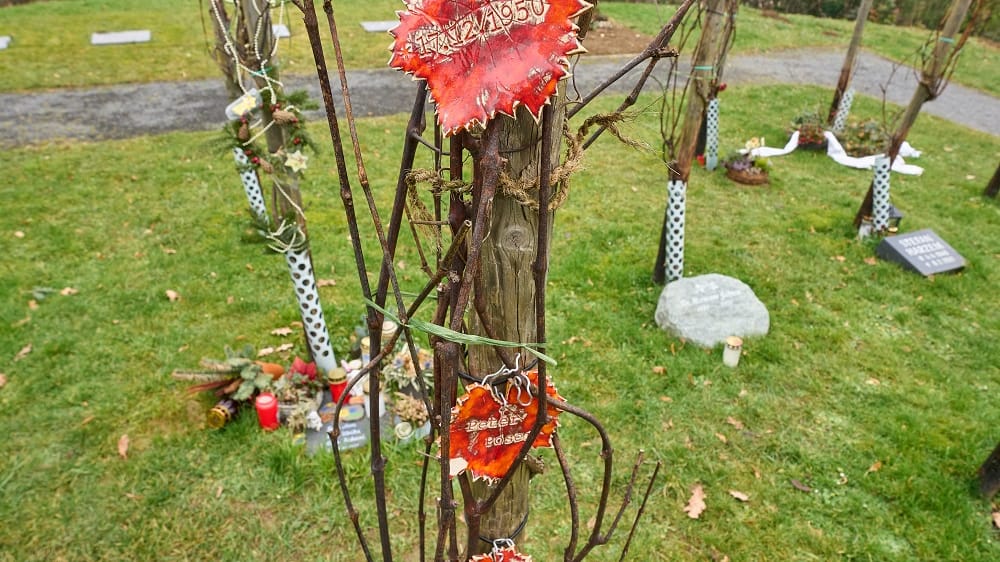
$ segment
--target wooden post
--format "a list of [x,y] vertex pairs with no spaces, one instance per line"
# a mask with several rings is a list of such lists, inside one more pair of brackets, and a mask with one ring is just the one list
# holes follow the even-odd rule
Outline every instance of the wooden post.
[[[916,120],[924,103],[935,98],[940,94],[946,71],[954,59],[953,52],[963,46],[955,37],[965,19],[973,0],[954,0],[950,8],[930,57],[923,69],[919,83],[895,133],[891,137],[886,152],[891,166],[898,154],[902,144]],[[872,215],[873,190],[871,184],[854,220],[854,226],[859,227],[864,217]],[[978,3],[983,0],[974,0]]]
[[[270,2],[266,0],[244,0],[241,4],[243,22],[240,31],[246,34],[243,38],[249,51],[246,55],[252,62],[247,65],[255,71],[254,80],[258,88],[263,94],[262,116],[265,124],[272,123],[274,111],[271,106],[275,103],[277,95],[283,93],[279,84],[278,61],[270,59],[276,40],[273,35],[270,14]],[[302,232],[307,233],[298,175],[294,173],[287,173],[282,165],[274,171],[275,188],[272,194],[275,213],[273,224],[280,224],[283,217],[294,215]],[[285,127],[275,124],[268,127],[265,134],[268,150],[272,154],[285,147],[289,139]]]
[[[475,288],[476,299],[485,304],[482,322],[476,313],[470,314],[470,333],[486,335],[485,326],[490,326],[494,332],[490,337],[517,342],[536,342],[535,286],[532,269],[537,252],[538,224],[537,212],[498,192],[493,201],[493,209],[488,236],[481,246],[481,266]],[[501,123],[500,149],[506,160],[503,170],[512,178],[537,178],[539,173],[540,147],[540,127],[523,108],[518,108],[516,120],[503,116],[496,117]],[[479,535],[493,539],[511,538],[528,516],[530,463],[522,463],[514,477],[489,512],[482,516]],[[469,368],[474,377],[482,377],[497,370],[502,365],[493,348],[488,346],[469,346]],[[551,100],[556,106],[552,129],[557,136],[562,129],[566,111],[561,96]],[[473,493],[477,501],[485,500],[493,488],[480,481],[472,484]],[[553,169],[559,162],[559,143],[554,141],[550,160]],[[480,540],[477,548],[468,554],[487,553],[492,546]],[[533,357],[522,350],[520,363],[523,367]],[[523,530],[517,536],[518,543],[522,541],[527,531]]]
[[[705,18],[699,41],[694,51],[692,73],[685,96],[686,105],[680,140],[676,146],[674,161],[669,164],[669,177],[671,181],[687,182],[694,158],[699,134],[703,123],[707,103],[715,93],[717,70],[715,66],[720,60],[720,53],[727,43],[723,28],[729,15],[723,12],[727,5],[727,0],[708,0],[704,8]],[[668,214],[665,212],[656,261],[654,265],[652,278],[655,283],[662,284],[667,280],[666,266],[667,250],[666,246]],[[728,9],[735,9],[736,2],[732,2]]]
[[1000,442],[997,446],[980,467],[977,473],[979,478],[980,488],[980,492],[985,498],[990,499],[1000,491]]
[[842,97],[850,82],[863,34],[863,29],[874,0],[862,0],[857,16],[852,37],[844,62],[828,115],[827,124],[832,125],[840,105]]
[[987,185],[984,191],[984,196],[994,198],[996,198],[1000,192],[1000,165],[998,165],[997,169],[992,177],[990,181]]
[[690,174],[698,135],[707,103],[712,95],[713,81],[716,71],[715,65],[722,47],[720,40],[725,19],[724,11],[726,4],[725,0],[708,0],[705,6],[705,16],[703,28],[693,57],[692,77],[688,85],[684,122],[676,156],[676,164],[671,171],[671,178],[687,182]]

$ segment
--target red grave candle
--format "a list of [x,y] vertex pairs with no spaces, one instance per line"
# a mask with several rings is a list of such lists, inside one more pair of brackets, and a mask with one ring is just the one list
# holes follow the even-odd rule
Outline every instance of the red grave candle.
[[259,423],[264,430],[271,431],[279,427],[278,414],[278,403],[276,397],[270,393],[262,393],[256,398],[255,403]]

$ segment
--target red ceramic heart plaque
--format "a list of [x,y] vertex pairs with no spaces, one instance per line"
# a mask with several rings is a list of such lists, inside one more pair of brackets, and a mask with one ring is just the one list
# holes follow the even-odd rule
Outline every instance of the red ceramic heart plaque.
[[438,109],[438,121],[448,136],[476,124],[484,124],[499,112],[512,116],[518,105],[523,105],[537,119],[543,106],[555,92],[558,81],[568,75],[568,55],[582,51],[573,19],[592,6],[583,0],[404,0],[406,10],[398,12],[400,23],[391,33],[395,38],[389,65],[426,81]]

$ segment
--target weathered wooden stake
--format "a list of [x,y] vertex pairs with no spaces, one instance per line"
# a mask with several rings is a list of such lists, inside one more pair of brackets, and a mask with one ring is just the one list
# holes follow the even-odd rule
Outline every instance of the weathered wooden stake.
[[990,499],[1000,491],[1000,442],[997,446],[980,467],[977,473],[979,478],[980,488],[980,492],[985,498]]
[[[886,152],[891,164],[898,155],[901,146],[915,122],[924,103],[934,99],[941,93],[946,72],[954,61],[953,52],[962,46],[961,41],[957,41],[955,36],[962,26],[973,0],[954,0],[943,25],[930,58],[924,66],[919,83],[895,133],[891,137]],[[871,184],[854,220],[854,226],[859,227],[864,217],[872,215],[873,197],[873,190]],[[977,3],[983,0],[975,0]]]
[[998,165],[997,169],[989,183],[987,185],[984,191],[984,196],[994,198],[996,198],[1000,192],[1000,165]]
[[[488,237],[482,245],[480,277],[474,289],[486,303],[484,322],[496,331],[489,337],[518,342],[536,342],[535,285],[532,275],[532,266],[537,255],[538,214],[509,197],[498,193],[494,199]],[[501,123],[500,151],[507,159],[504,169],[511,178],[536,178],[539,174],[540,146],[540,128],[524,109],[518,109],[516,120],[497,116]],[[528,463],[522,463],[514,477],[490,511],[483,515],[479,535],[493,539],[512,537],[527,516],[530,496],[529,479],[532,474]],[[493,347],[487,346],[469,346],[469,369],[474,376],[480,377],[496,371],[502,365]],[[566,109],[559,97],[551,101],[555,105],[553,131],[561,131]],[[472,487],[476,499],[481,502],[492,492],[491,487],[477,481]],[[473,313],[469,332],[485,336],[484,323]],[[554,141],[550,159],[553,169],[559,162],[559,143]],[[478,540],[478,549],[469,554],[489,552],[492,545]],[[523,542],[527,531],[522,530],[516,539]],[[522,367],[530,356],[522,350]]]
[[842,68],[829,112],[827,122],[828,126],[832,126],[841,106],[841,100],[850,82],[863,34],[863,30],[874,0],[863,0],[859,6],[852,38]]

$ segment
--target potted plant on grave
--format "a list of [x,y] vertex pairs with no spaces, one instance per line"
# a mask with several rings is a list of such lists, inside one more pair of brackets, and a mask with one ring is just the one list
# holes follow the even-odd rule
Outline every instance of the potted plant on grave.
[[275,381],[273,385],[273,391],[279,402],[279,420],[294,431],[301,431],[305,429],[309,413],[317,411],[322,403],[322,394],[326,384],[325,378],[318,375],[318,369],[314,362],[308,363],[296,356],[287,373]]
[[765,139],[754,137],[745,143],[744,149],[732,151],[723,162],[727,177],[735,182],[747,185],[763,185],[769,182],[770,161],[766,158],[758,157],[753,154],[753,150],[765,146]]
[[825,123],[819,112],[813,110],[811,111],[805,111],[793,119],[791,126],[792,132],[799,131],[798,148],[814,150],[825,150],[827,143],[826,139],[824,135],[825,129]]
[[429,416],[420,391],[420,379],[429,396],[433,391],[433,356],[424,349],[417,349],[418,365],[414,364],[408,349],[403,348],[382,370],[382,379],[385,384],[384,392],[390,402],[390,410],[393,414],[394,430],[396,437],[401,441],[422,437],[429,431]]
[[837,137],[848,156],[857,157],[864,157],[879,154],[884,152],[889,143],[890,135],[883,123],[876,119],[871,118],[859,121],[851,120]]

